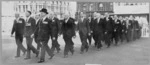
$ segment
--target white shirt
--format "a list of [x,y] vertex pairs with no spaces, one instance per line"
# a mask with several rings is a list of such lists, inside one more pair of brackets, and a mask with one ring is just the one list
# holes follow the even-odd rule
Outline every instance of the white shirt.
[[20,18],[18,18],[20,17],[16,18],[17,23],[18,22]]
[[99,17],[97,20],[97,23],[99,23],[100,19]]
[[84,18],[83,16],[81,19],[82,23],[84,19]]
[[28,22],[28,20],[29,20],[31,16],[30,16],[26,18],[26,22]]
[[69,17],[64,21],[67,23],[70,17]]
[[43,21],[48,17],[45,17],[47,16],[43,17],[43,20],[41,21]]

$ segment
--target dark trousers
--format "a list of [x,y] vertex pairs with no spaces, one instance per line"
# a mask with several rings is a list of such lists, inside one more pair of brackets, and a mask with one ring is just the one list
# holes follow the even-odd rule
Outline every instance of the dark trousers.
[[95,44],[94,42],[96,48],[98,41],[98,36],[99,38],[98,33],[94,32],[93,33],[93,38],[95,42]]
[[69,50],[70,52],[74,52],[74,45],[73,47],[74,44],[72,40],[72,37],[69,36],[69,37],[66,35],[64,35],[63,38],[65,42],[64,55],[68,55]]
[[113,34],[115,40],[115,44],[118,44],[119,40],[122,38],[121,33],[120,31],[118,31],[114,32],[114,36]]
[[138,40],[141,36],[141,30],[138,30],[137,33],[137,38]]
[[43,41],[40,41],[42,45],[41,49],[41,53],[39,54],[41,54],[40,59],[43,60],[45,59],[45,52],[47,52],[49,56],[52,56],[53,54],[51,50],[48,45],[48,40],[46,41],[47,40]]
[[92,39],[92,33],[91,35],[87,35],[89,36],[87,37],[89,42],[89,45],[91,45]]
[[21,50],[24,54],[26,51],[26,50],[24,46],[22,44],[23,40],[23,36],[16,36],[15,38],[17,46],[17,55],[15,56],[20,56],[20,52]]
[[130,42],[131,40],[132,31],[129,29],[127,31],[127,36],[126,34],[127,40],[127,42]]
[[121,42],[123,42],[126,38],[126,32],[122,32],[121,35]]
[[99,32],[95,32],[93,35],[93,37],[95,40],[95,47],[99,48],[98,49],[102,47],[101,41],[103,40],[103,33],[101,32],[97,33]]
[[36,54],[38,53],[38,49],[37,51],[36,49],[32,44],[33,38],[29,37],[26,37],[27,49],[27,58],[31,58],[30,57],[31,52],[30,54],[31,51]]
[[[53,54],[55,50],[55,48],[58,52],[60,50],[60,46],[57,40],[58,38],[58,36],[53,36],[51,37],[52,41],[52,46],[51,50]],[[55,38],[55,39],[54,40],[54,38]]]
[[81,43],[82,43],[81,48],[81,52],[84,52],[84,50],[89,48],[87,41],[87,39],[88,35],[82,32],[79,32]]
[[105,44],[109,47],[111,44],[112,33],[111,32],[107,32],[105,35]]
[[43,46],[42,45],[38,39],[38,34],[37,36],[36,34],[34,39],[37,45],[37,50],[41,50],[39,49]]

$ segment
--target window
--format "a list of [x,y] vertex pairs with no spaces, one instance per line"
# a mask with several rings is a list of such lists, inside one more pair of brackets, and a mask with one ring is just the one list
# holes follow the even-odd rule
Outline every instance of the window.
[[103,4],[101,3],[100,2],[99,7],[103,7]]

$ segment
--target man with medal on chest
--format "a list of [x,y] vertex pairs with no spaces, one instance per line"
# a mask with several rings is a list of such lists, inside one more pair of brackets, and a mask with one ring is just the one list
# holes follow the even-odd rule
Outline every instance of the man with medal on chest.
[[39,59],[38,63],[43,63],[45,60],[45,53],[47,52],[50,57],[49,59],[52,59],[54,55],[48,45],[49,37],[50,39],[51,29],[51,23],[52,21],[47,17],[47,13],[48,15],[47,9],[44,8],[40,10],[41,16],[41,17],[38,24],[38,29],[39,27],[38,32],[38,39],[39,41],[42,45],[40,54],[41,56],[40,57],[40,61]]
[[61,31],[63,35],[63,38],[65,42],[64,54],[64,58],[68,57],[68,52],[71,52],[73,56],[74,50],[74,41],[73,43],[72,38],[75,38],[76,34],[75,33],[75,19],[71,18],[69,15],[69,13],[65,13],[64,18],[64,20],[62,20],[62,25],[61,30],[63,31]]
[[15,37],[17,48],[17,55],[14,57],[17,57],[15,58],[20,57],[20,51],[24,52],[23,53],[24,56],[26,52],[26,51],[25,47],[22,45],[23,39],[24,30],[25,24],[25,20],[22,18],[20,18],[20,14],[19,13],[15,13],[16,20],[15,18],[13,26],[11,33],[11,37],[13,37],[13,33],[15,32]]
[[41,18],[40,13],[37,13],[35,16],[36,24],[36,28],[34,32],[34,39],[37,45],[37,50],[39,51],[42,45],[41,44],[39,40],[38,39],[38,33],[39,29],[38,26],[40,19]]
[[49,18],[52,22],[51,23],[51,33],[52,47],[51,48],[52,54],[55,50],[56,48],[57,52],[58,54],[60,50],[60,46],[57,40],[58,40],[58,36],[60,32],[60,22],[58,18],[56,16],[55,18],[55,13],[53,12],[49,12]]
[[30,59],[31,58],[30,56],[31,52],[30,54],[31,51],[36,54],[36,57],[38,57],[39,52],[32,44],[33,40],[32,36],[33,36],[36,25],[36,23],[35,19],[31,17],[31,11],[27,11],[26,14],[26,18],[27,16],[26,21],[25,28],[25,32],[24,36],[26,37],[27,51],[27,55],[25,59]]

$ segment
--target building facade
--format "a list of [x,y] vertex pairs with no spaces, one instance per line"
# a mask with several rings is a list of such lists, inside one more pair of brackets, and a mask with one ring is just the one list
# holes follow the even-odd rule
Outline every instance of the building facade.
[[14,8],[15,12],[19,12],[22,13],[23,16],[27,10],[31,11],[34,15],[35,13],[39,12],[39,9],[40,11],[43,7],[44,8],[48,9],[48,11],[52,11],[56,13],[54,14],[56,14],[60,17],[61,17],[63,13],[68,12],[70,11],[69,7],[70,9],[69,5],[70,7],[70,2],[64,1],[18,1],[14,2]]
[[91,15],[95,12],[98,12],[102,14],[104,14],[106,12],[113,13],[113,2],[77,2],[77,11],[76,15],[78,18],[79,13],[82,12],[86,13],[88,17],[89,16],[93,16]]

